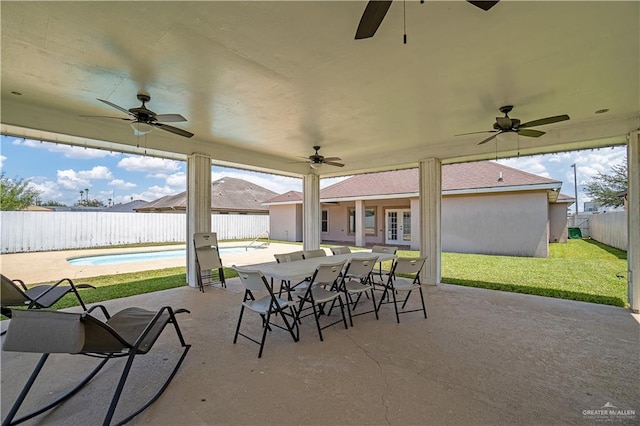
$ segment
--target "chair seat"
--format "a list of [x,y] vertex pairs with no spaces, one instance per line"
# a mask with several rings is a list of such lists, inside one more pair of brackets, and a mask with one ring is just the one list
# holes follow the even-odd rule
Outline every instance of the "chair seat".
[[345,283],[345,287],[348,293],[360,293],[365,292],[371,290],[372,287],[368,285],[362,284],[361,282],[357,281],[350,280]]
[[[271,295],[266,295],[256,300],[249,300],[243,303],[244,306],[259,314],[267,314],[271,306]],[[281,309],[285,308],[289,306],[289,301],[278,298],[274,299]]]
[[[156,311],[150,311],[142,308],[130,307],[118,312],[106,321],[107,325],[114,329],[118,335],[124,339],[129,345],[133,345],[157,313]],[[151,348],[166,325],[169,321],[170,317],[168,312],[164,311],[159,318],[138,348],[138,353],[147,353]],[[96,350],[93,346],[92,342],[86,341],[84,352],[90,352]],[[115,347],[111,350],[118,350]],[[105,351],[104,348],[99,350]]]
[[404,278],[402,277],[398,277],[393,281],[394,289],[397,291],[410,291],[419,288],[420,286],[419,284],[415,284],[411,279]]
[[321,287],[315,287],[311,289],[312,295],[313,293],[313,298],[316,304],[321,303],[325,303],[333,300],[339,297],[341,295],[336,292],[327,290]]
[[71,287],[66,286],[53,288],[41,297],[39,296],[44,293],[52,287],[49,285],[42,285],[31,288],[25,292],[27,296],[33,299],[37,299],[38,304],[44,307],[49,307],[55,303],[64,296],[71,291]]

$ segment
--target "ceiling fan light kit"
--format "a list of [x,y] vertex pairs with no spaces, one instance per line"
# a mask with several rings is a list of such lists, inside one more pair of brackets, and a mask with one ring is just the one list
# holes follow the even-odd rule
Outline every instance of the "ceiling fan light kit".
[[496,117],[496,121],[493,125],[493,130],[467,133],[455,135],[458,136],[485,133],[494,133],[477,144],[480,146],[492,140],[502,133],[516,133],[521,136],[537,138],[545,134],[545,132],[528,128],[569,120],[570,118],[567,114],[552,116],[523,123],[522,124],[520,119],[508,117],[508,113],[512,111],[513,105],[506,105],[499,108],[500,112],[504,114],[504,117]]
[[128,109],[124,108],[109,101],[97,98],[98,100],[127,115],[127,118],[120,117],[92,116],[82,115],[82,117],[95,118],[113,119],[129,121],[135,135],[142,135],[147,134],[156,128],[184,137],[191,138],[194,134],[185,130],[165,124],[167,122],[187,122],[186,118],[179,114],[157,114],[147,108],[145,104],[151,100],[150,96],[145,94],[137,94],[137,99],[142,102],[141,106]]

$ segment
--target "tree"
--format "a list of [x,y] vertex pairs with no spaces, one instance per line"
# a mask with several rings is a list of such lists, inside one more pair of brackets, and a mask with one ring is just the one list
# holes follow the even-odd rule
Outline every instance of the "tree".
[[50,200],[41,204],[41,206],[61,207],[67,207],[67,205],[63,203],[55,201],[56,200]]
[[3,171],[0,175],[0,210],[6,211],[11,210],[21,210],[35,203],[40,193],[41,192],[29,186],[30,181],[17,177],[13,179],[7,178]]
[[620,194],[627,191],[628,186],[627,173],[627,163],[626,159],[622,163],[612,166],[610,174],[598,173],[593,180],[588,181],[585,186],[585,193],[594,201],[603,206],[614,207],[619,207],[623,205],[624,201]]
[[85,206],[90,207],[106,207],[103,201],[101,201],[97,199],[93,199],[85,202]]

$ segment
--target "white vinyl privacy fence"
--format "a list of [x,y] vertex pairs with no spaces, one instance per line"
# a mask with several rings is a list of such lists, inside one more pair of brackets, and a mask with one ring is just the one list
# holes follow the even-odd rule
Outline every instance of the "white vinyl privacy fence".
[[590,236],[595,240],[613,247],[626,251],[628,248],[627,211],[620,211],[618,212],[610,212],[599,214],[594,214],[590,216],[589,221]]
[[[180,243],[186,241],[186,215],[178,213],[119,213],[97,212],[39,212],[1,211],[0,216],[0,233],[1,253],[13,253],[58,250],[140,243],[158,243],[173,242]],[[212,232],[217,232],[219,240],[256,238],[269,229],[269,215],[212,215]]]

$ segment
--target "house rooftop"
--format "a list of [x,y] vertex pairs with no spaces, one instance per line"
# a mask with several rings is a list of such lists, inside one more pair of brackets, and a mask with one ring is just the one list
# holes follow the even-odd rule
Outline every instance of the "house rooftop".
[[[220,211],[247,212],[257,212],[266,213],[267,209],[261,204],[266,200],[273,198],[277,193],[261,186],[241,179],[226,177],[217,180],[212,183],[211,200],[211,206],[212,210]],[[166,211],[174,210],[177,211],[186,211],[187,201],[187,196],[186,191],[175,195],[166,196],[153,201],[142,207],[135,210],[141,212]]]

